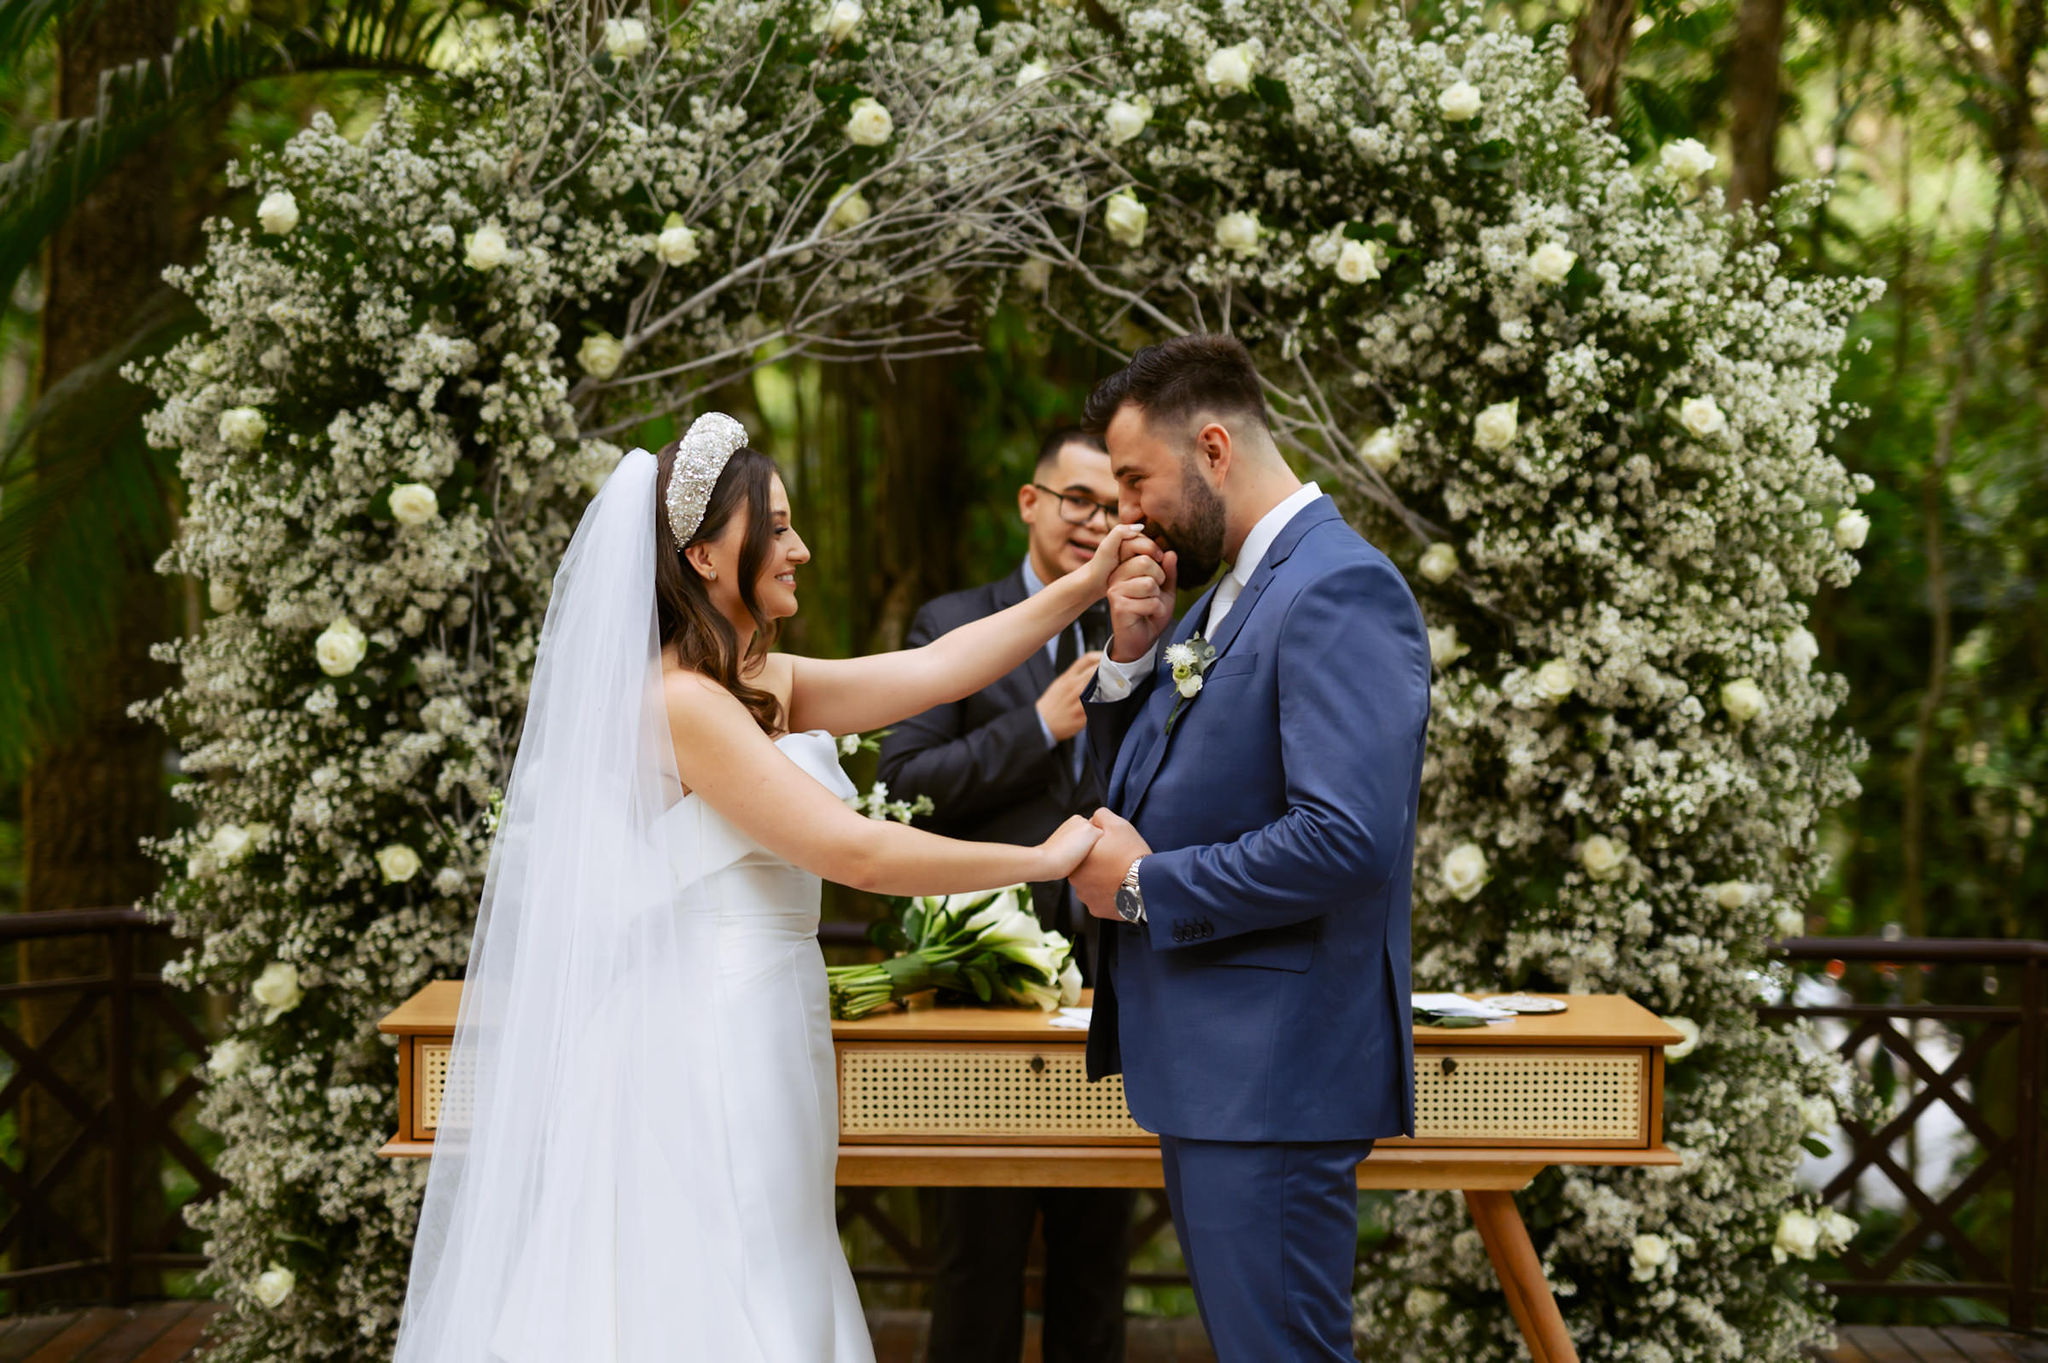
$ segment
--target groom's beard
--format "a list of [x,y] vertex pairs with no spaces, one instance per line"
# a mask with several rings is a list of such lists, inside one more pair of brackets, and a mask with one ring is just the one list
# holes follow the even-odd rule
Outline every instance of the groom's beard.
[[1204,587],[1216,574],[1222,562],[1227,520],[1225,505],[1220,495],[1204,481],[1190,461],[1183,473],[1184,504],[1173,522],[1148,523],[1148,535],[1176,553],[1177,585],[1182,588]]

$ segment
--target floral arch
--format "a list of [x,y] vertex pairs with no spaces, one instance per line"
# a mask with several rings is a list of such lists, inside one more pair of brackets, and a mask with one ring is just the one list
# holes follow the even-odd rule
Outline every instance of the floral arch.
[[[551,573],[582,506],[638,420],[708,405],[713,390],[774,357],[901,354],[959,343],[1005,297],[1115,349],[1182,329],[1229,327],[1255,348],[1284,446],[1413,577],[1438,664],[1416,883],[1417,979],[1438,988],[1521,985],[1624,992],[1697,1025],[1698,1045],[1671,1065],[1668,1130],[1682,1169],[1553,1173],[1528,1194],[1548,1270],[1589,1359],[1793,1359],[1826,1318],[1778,1233],[1806,1125],[1834,1072],[1753,1014],[1773,934],[1793,930],[1822,866],[1815,835],[1823,808],[1853,792],[1857,743],[1830,722],[1845,684],[1822,667],[1804,619],[1818,589],[1853,576],[1860,486],[1825,447],[1847,415],[1830,397],[1848,319],[1877,295],[1875,281],[1795,281],[1747,219],[1725,212],[1704,150],[1681,143],[1641,170],[1587,116],[1562,54],[1460,8],[1433,34],[1315,4],[1115,0],[1093,18],[1050,0],[1002,24],[934,0],[706,0],[665,25],[644,11],[591,24],[555,10],[495,35],[437,89],[401,91],[359,137],[319,117],[279,155],[240,172],[264,195],[256,224],[215,223],[206,261],[179,276],[212,324],[146,373],[163,399],[150,433],[180,454],[192,505],[164,569],[206,581],[210,617],[172,652],[181,680],[151,709],[182,741],[197,827],[160,847],[171,873],[158,905],[193,943],[180,978],[243,999],[209,1066],[228,1193],[199,1213],[238,1325],[225,1360],[389,1356],[422,1171],[378,1161],[395,1074],[374,1019],[425,981],[460,970]],[[1373,1358],[1512,1358],[1515,1333],[1476,1237],[1442,1194],[1399,1201],[1396,1248],[1358,1300],[1359,1331]]]

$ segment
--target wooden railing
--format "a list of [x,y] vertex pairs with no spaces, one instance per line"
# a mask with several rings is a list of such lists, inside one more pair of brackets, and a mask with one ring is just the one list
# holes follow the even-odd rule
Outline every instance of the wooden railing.
[[[1909,1213],[1866,1230],[1840,1259],[1843,1276],[1821,1279],[1840,1297],[1973,1299],[2002,1309],[2012,1328],[2029,1331],[2043,1316],[2044,1211],[2044,1065],[2048,1065],[2048,942],[1953,939],[1803,938],[1780,944],[1787,959],[1836,981],[1851,1000],[1818,1004],[1793,1001],[1759,1010],[1765,1018],[1832,1022],[1843,1030],[1836,1049],[1876,1090],[1887,1111],[1868,1119],[1850,1110],[1841,1114],[1848,1159],[1821,1190],[1824,1199],[1852,1214],[1861,1213],[1859,1185],[1874,1176],[1891,1185]],[[1922,1188],[1912,1148],[1935,1104],[1949,1108],[1975,1149],[1951,1165],[1945,1186]]]
[[0,988],[1,1117],[13,1118],[0,1168],[0,1311],[30,1304],[89,1301],[118,1304],[163,1293],[165,1271],[202,1269],[206,1262],[166,1185],[181,1184],[192,1200],[213,1197],[223,1183],[190,1140],[190,1111],[202,1090],[198,1070],[207,1050],[206,1037],[161,980],[158,964],[170,946],[169,932],[133,909],[109,908],[0,915],[0,943],[11,944],[17,961],[37,961],[40,969],[8,973]]

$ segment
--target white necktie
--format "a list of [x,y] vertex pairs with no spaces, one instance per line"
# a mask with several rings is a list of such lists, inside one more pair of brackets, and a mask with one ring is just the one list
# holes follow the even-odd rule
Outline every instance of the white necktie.
[[1241,584],[1233,571],[1220,583],[1212,602],[1204,637],[1213,640],[1223,621],[1233,606],[1241,591]]

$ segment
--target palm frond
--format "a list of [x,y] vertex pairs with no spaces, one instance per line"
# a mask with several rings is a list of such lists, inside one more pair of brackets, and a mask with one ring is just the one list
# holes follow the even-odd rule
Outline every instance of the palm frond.
[[69,18],[88,19],[106,0],[0,0],[0,67],[13,67],[50,27]]
[[[223,19],[189,31],[161,56],[102,71],[93,115],[50,123],[35,130],[28,147],[0,168],[0,300],[9,297],[17,278],[72,209],[104,177],[179,117],[219,100],[249,81],[297,73],[356,69],[418,74],[429,70],[429,55],[459,11],[451,2],[416,8],[407,0],[352,0],[322,9],[308,24],[281,33],[252,23],[230,29]],[[64,4],[67,0],[8,0],[9,4]]]

